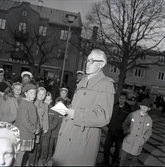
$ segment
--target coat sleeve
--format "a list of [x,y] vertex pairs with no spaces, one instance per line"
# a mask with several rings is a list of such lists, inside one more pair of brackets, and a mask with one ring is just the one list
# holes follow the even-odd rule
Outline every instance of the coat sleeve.
[[43,117],[43,130],[49,130],[49,125],[48,112],[48,105],[44,104],[45,108],[44,106],[45,111]]
[[152,134],[152,120],[150,120],[150,122],[146,132],[145,133],[143,137],[144,139],[145,144],[149,139]]
[[4,115],[4,117],[0,120],[2,121],[11,123],[15,122],[17,115],[18,104],[16,99],[10,99],[8,102],[8,109],[7,109],[9,114],[8,115]]
[[104,86],[104,91],[102,91],[98,94],[96,98],[96,102],[94,107],[93,109],[85,108],[81,108],[77,110],[76,111],[74,117],[74,124],[82,127],[82,130],[85,127],[102,127],[108,124],[109,123],[111,118],[114,101],[114,93],[115,93],[114,89],[113,82],[107,82]]
[[125,120],[122,125],[123,133],[126,134],[130,132],[130,127],[129,129],[131,122],[132,114],[129,114]]
[[52,125],[51,124],[52,128],[50,129],[55,130],[57,128],[59,121],[59,114],[58,113],[54,113]]

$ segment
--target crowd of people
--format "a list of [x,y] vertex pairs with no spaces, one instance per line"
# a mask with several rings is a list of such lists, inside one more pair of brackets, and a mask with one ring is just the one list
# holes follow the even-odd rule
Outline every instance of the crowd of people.
[[[58,88],[59,90],[59,96],[56,97],[53,93],[49,91],[43,82],[36,82],[34,81],[31,73],[27,71],[21,72],[21,82],[17,81],[11,84],[4,80],[4,70],[0,68],[0,131],[2,130],[6,131],[3,137],[0,135],[0,140],[5,143],[9,138],[12,142],[12,149],[14,144],[14,150],[10,151],[13,156],[6,157],[9,159],[1,161],[1,157],[0,158],[0,166],[10,165],[21,166],[37,166],[40,159],[42,162],[43,166],[48,166],[48,161],[52,158],[53,162],[53,166],[95,166],[100,143],[101,133],[101,127],[108,126],[108,132],[104,148],[104,159],[103,164],[109,164],[109,152],[114,142],[115,144],[115,148],[111,165],[114,166],[125,166],[127,161],[128,155],[131,154],[133,158],[132,165],[137,165],[138,158],[144,144],[149,138],[152,132],[152,121],[148,113],[151,108],[151,100],[147,98],[143,99],[140,105],[135,112],[126,101],[128,96],[125,92],[121,92],[117,103],[114,104],[114,96],[115,92],[113,80],[110,78],[104,75],[103,70],[107,62],[106,54],[101,49],[93,49],[87,58],[85,76],[83,71],[77,71],[77,76],[76,85],[72,85],[75,91],[71,100],[68,96],[69,90],[65,87]],[[62,102],[67,108],[66,113],[64,116],[50,109],[59,102]],[[0,157],[5,155],[4,150],[0,151]],[[15,128],[17,135],[12,131]],[[8,127],[12,127],[9,132]],[[121,149],[122,151],[121,158],[120,155]],[[1,123],[3,127],[1,130]]]

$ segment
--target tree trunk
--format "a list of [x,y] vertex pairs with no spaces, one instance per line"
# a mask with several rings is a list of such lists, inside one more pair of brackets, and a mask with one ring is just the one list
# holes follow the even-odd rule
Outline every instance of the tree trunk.
[[124,72],[120,72],[119,79],[117,85],[118,88],[115,96],[115,102],[119,101],[118,100],[118,98],[120,94],[122,91],[125,81],[126,77],[126,73]]

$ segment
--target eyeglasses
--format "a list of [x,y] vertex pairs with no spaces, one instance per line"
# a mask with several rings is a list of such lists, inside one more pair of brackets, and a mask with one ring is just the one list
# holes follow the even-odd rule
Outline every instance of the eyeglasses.
[[87,60],[87,63],[93,64],[95,62],[103,62],[103,60],[97,60],[89,59],[91,60]]

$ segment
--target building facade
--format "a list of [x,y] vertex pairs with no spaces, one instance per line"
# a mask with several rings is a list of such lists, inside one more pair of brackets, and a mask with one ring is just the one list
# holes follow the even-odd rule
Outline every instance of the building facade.
[[[0,67],[4,68],[6,73],[10,75],[14,73],[18,76],[20,76],[21,72],[26,70],[32,72],[36,76],[38,75],[43,77],[48,76],[52,78],[56,76],[60,77],[64,59],[66,44],[68,36],[69,38],[69,42],[68,46],[64,76],[64,81],[69,84],[71,84],[73,79],[75,79],[78,66],[79,56],[79,51],[77,48],[70,44],[70,41],[76,41],[78,44],[80,40],[82,23],[80,13],[75,13],[44,7],[40,0],[38,5],[33,5],[28,2],[21,2],[9,0],[0,0]],[[72,24],[70,34],[68,34],[68,29],[70,24],[65,16],[69,14],[77,16]],[[37,70],[38,74],[35,73]]]

